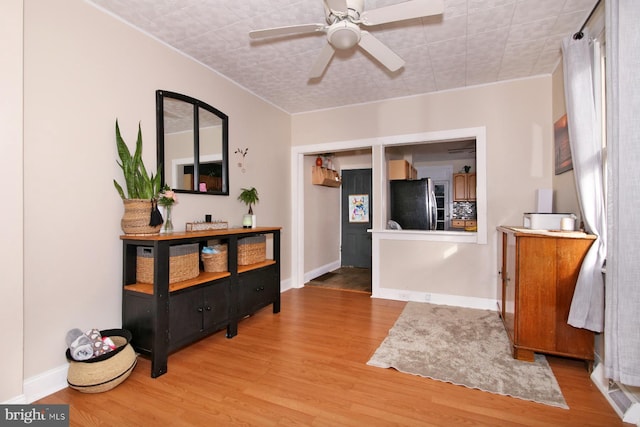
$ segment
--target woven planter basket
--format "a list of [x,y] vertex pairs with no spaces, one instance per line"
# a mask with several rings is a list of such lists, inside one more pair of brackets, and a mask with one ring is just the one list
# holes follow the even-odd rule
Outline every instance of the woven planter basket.
[[152,206],[151,200],[143,199],[123,199],[124,209],[124,213],[121,222],[121,227],[124,233],[128,235],[150,235],[159,234],[162,224],[155,226],[149,226]]
[[112,351],[85,361],[76,361],[71,358],[70,352],[67,348],[66,356],[69,362],[69,368],[67,376],[68,386],[83,393],[98,393],[110,390],[120,384],[128,377],[135,367],[137,362],[137,357],[129,342],[132,336],[128,330],[120,329],[101,330],[101,335],[110,337],[117,348]]
[[226,244],[220,244],[213,246],[219,253],[208,254],[210,253],[202,253],[201,258],[203,262],[205,272],[222,272],[227,271],[228,253]]

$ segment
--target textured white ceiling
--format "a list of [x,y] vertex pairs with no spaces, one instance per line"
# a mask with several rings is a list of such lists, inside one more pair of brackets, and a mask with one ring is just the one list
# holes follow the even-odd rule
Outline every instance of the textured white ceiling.
[[[407,63],[399,71],[391,73],[358,48],[336,53],[322,79],[308,80],[308,73],[327,39],[323,33],[257,41],[250,41],[248,34],[250,30],[309,23],[325,23],[322,0],[87,0],[222,74],[271,103],[290,113],[294,113],[387,99],[551,73],[560,59],[560,40],[578,31],[598,0],[444,0],[445,10],[443,15],[366,28],[377,38],[402,57]],[[403,2],[403,0],[365,0],[365,10]]]

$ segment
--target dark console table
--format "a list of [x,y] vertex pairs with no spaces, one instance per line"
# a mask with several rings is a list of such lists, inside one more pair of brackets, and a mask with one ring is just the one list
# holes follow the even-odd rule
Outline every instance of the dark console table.
[[[132,345],[136,351],[151,358],[151,376],[155,378],[167,372],[168,355],[182,347],[225,328],[227,337],[231,338],[237,334],[239,320],[273,303],[273,313],[280,312],[280,227],[249,228],[200,231],[144,236],[124,235],[120,237],[123,242],[123,302],[122,319],[123,327],[133,333]],[[170,246],[198,243],[200,249],[214,239],[227,245],[228,255],[226,272],[205,272],[200,261],[200,274],[194,278],[175,283],[169,284]],[[251,265],[238,265],[238,242],[239,238],[266,235],[266,247],[271,249],[271,257]],[[137,283],[136,277],[137,251],[139,247],[153,247],[153,284]]]

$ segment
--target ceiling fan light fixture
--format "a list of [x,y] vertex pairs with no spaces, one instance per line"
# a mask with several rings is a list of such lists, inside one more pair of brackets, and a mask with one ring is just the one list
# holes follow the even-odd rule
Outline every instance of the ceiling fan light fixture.
[[327,33],[328,42],[337,49],[348,49],[353,47],[359,42],[361,37],[360,32],[360,28],[355,24],[344,19],[343,21],[337,22],[330,26]]

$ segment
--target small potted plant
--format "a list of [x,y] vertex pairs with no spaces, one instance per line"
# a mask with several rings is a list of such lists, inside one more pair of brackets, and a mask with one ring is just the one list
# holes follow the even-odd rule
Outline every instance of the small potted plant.
[[243,218],[243,228],[256,228],[256,220],[255,216],[253,212],[252,206],[258,202],[259,202],[259,198],[258,193],[255,187],[248,188],[242,188],[238,200],[244,202],[248,207],[248,214],[245,214]]

